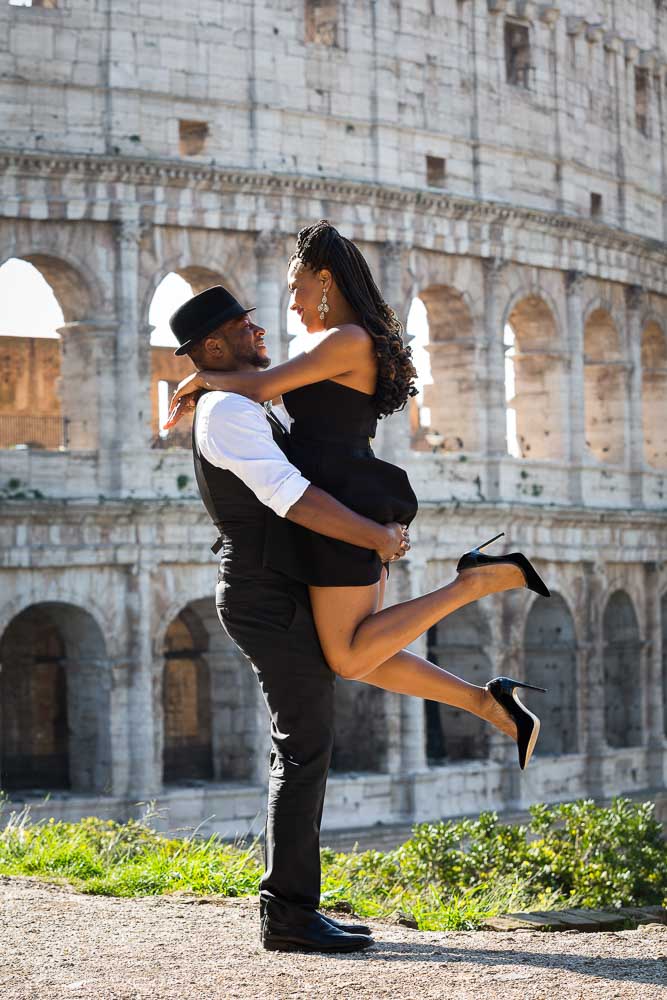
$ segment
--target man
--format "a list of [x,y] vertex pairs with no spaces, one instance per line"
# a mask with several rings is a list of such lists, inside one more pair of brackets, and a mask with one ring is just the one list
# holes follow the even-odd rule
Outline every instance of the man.
[[[288,462],[289,433],[272,409],[233,393],[209,392],[198,399],[193,427],[193,451],[196,477],[203,501],[220,534],[213,550],[222,552],[216,595],[217,615],[228,634],[251,661],[270,713],[272,742],[265,842],[265,870],[260,886],[261,941],[268,950],[356,951],[373,944],[367,926],[341,924],[318,913],[320,886],[319,830],[333,739],[334,676],[323,656],[311,614],[307,586],[262,565],[267,520],[278,515],[337,539],[379,551],[385,560],[403,555],[407,544],[398,526],[383,526],[358,515],[310,483]],[[271,364],[263,340],[265,331],[250,320],[249,313],[225,288],[216,285],[193,297],[173,314],[169,323],[180,345],[175,354],[188,354],[199,369],[228,371],[262,369]]]

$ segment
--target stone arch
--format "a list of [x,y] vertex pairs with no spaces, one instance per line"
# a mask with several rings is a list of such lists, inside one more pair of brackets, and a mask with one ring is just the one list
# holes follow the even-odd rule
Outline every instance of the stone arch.
[[19,260],[36,268],[31,277],[36,281],[43,280],[52,291],[60,312],[60,318],[54,316],[58,337],[32,336],[3,337],[1,341],[0,416],[0,447],[27,446],[34,449],[57,450],[70,445],[72,436],[76,437],[77,404],[67,393],[67,380],[71,375],[68,352],[68,342],[93,308],[93,295],[87,277],[70,262],[47,253],[32,251],[19,255],[15,253],[3,261]]
[[390,741],[390,735],[387,715],[388,693],[371,685],[336,678],[334,699],[334,743],[330,768],[334,772],[381,772],[385,770]]
[[624,357],[621,335],[609,309],[603,305],[594,305],[587,310],[584,327],[584,412],[586,444],[590,452],[597,460],[612,464],[621,464],[625,456],[625,432],[627,405],[627,367]]
[[442,450],[447,451],[478,451],[480,446],[478,421],[479,403],[475,365],[476,349],[473,313],[466,293],[448,284],[432,284],[418,291],[415,295],[424,304],[428,325],[428,342],[426,349],[429,355],[433,384],[424,386],[424,405],[430,409],[430,431],[442,435]]
[[254,677],[246,659],[223,630],[217,616],[214,600],[212,596],[188,602],[169,622],[161,637],[161,664],[156,680],[158,712],[158,753],[162,760],[165,783],[198,783],[202,781],[250,780],[254,775],[258,735],[257,693]]
[[644,744],[643,735],[641,701],[641,645],[638,621],[633,602],[625,590],[617,589],[608,597],[603,616],[603,659],[605,706],[605,737],[610,748],[638,746]]
[[643,326],[641,344],[642,384],[642,405],[644,456],[647,465],[660,469],[667,469],[667,336],[662,326],[655,320],[650,320]]
[[[166,276],[174,272],[182,277],[191,287],[194,295],[215,284],[223,284],[239,301],[243,301],[245,294],[243,282],[237,276],[231,260],[220,260],[215,257],[207,258],[206,263],[200,263],[187,246],[183,246],[165,258],[152,259],[150,270],[146,272],[142,282],[143,293],[141,299],[141,308],[140,313],[144,325],[147,329],[149,325],[148,317],[151,304],[157,289]],[[147,260],[143,266],[149,265]],[[257,305],[253,302],[249,305]]]
[[0,691],[2,746],[0,753],[1,784],[8,788],[66,788],[75,792],[105,794],[111,791],[112,774],[110,709],[112,678],[103,635],[93,616],[78,606],[52,601],[29,605],[11,619],[0,638]]
[[[486,650],[491,641],[490,627],[482,611],[473,603],[458,610],[428,631],[428,657],[430,661],[475,685],[483,685],[492,677],[492,665]],[[433,763],[467,759],[483,759],[488,756],[489,742],[489,726],[472,714],[451,706],[425,701],[428,760]]]
[[90,318],[93,312],[95,297],[90,278],[80,264],[74,265],[68,261],[46,253],[30,252],[21,257],[36,268],[51,287],[62,309],[65,323],[80,322]]
[[563,401],[564,397],[565,363],[556,311],[550,303],[546,294],[541,290],[515,293],[507,307],[503,326],[506,364],[505,376],[507,415],[508,449],[523,458],[544,459],[562,459],[565,453]]
[[[575,625],[573,617],[564,598],[554,591],[549,601],[535,600],[530,607],[524,629],[524,652],[525,678],[527,682],[547,689],[548,696],[540,700],[537,712],[542,722],[536,754],[565,754],[578,752],[578,689]],[[526,703],[530,702],[531,692],[526,692]]]
[[84,260],[72,254],[70,249],[62,249],[55,240],[47,243],[28,232],[0,249],[0,266],[14,258],[25,261],[33,265],[51,288],[62,310],[65,323],[85,322],[105,312],[105,292],[99,277]]
[[615,302],[613,294],[609,294],[594,296],[587,301],[583,311],[583,325],[586,326],[595,312],[602,312],[608,314],[615,329],[619,335],[619,344],[623,345],[624,317],[623,311],[619,307],[618,302]]

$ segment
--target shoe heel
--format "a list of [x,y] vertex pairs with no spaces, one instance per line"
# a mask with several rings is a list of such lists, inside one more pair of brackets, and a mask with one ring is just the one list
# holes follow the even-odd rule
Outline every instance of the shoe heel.
[[540,730],[540,720],[520,700],[516,692],[517,688],[536,690],[544,692],[546,689],[502,676],[492,679],[486,686],[494,698],[507,712],[514,721],[517,727],[517,746],[520,770],[524,770],[531,759]]
[[539,691],[545,693],[547,692],[547,689],[534,685],[528,683],[515,680],[508,678],[503,678],[507,685],[510,685],[514,688],[522,688],[526,689]]
[[473,551],[480,551],[505,534],[504,532],[501,532],[495,536],[487,541],[477,546]]

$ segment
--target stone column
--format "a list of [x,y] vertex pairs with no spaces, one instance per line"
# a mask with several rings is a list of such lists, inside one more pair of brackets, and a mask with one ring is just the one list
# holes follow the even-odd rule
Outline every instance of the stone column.
[[253,304],[257,307],[253,317],[259,325],[265,327],[267,351],[274,366],[287,359],[287,347],[286,316],[283,307],[287,278],[287,256],[284,235],[278,232],[262,231],[257,234],[255,248],[257,271],[256,300]]
[[646,682],[644,686],[644,708],[647,732],[647,775],[650,788],[662,788],[664,784],[664,763],[665,729],[661,621],[659,574],[656,563],[650,562],[643,565],[646,611],[646,634],[643,646],[643,654]]
[[132,215],[118,223],[116,234],[116,265],[115,304],[118,323],[115,380],[116,384],[116,443],[117,459],[114,463],[115,470],[114,485],[119,495],[148,495],[150,490],[150,463],[146,461],[145,452],[150,445],[151,432],[150,359],[150,344],[144,338],[139,315],[139,246],[142,235],[142,227],[138,217]]
[[569,468],[569,499],[574,504],[580,505],[583,501],[582,467],[585,462],[586,453],[584,400],[585,396],[584,353],[584,333],[582,297],[585,275],[581,272],[572,270],[567,272],[565,281],[566,289],[567,341],[569,357],[567,385],[567,412],[566,416],[567,424],[564,435],[566,443],[566,458]]
[[[402,696],[400,705],[401,717],[401,772],[412,773],[426,769],[427,765],[426,754],[426,734],[424,701],[420,698],[409,696]],[[416,560],[410,555],[409,560],[403,568],[406,593],[401,599],[413,599],[427,593],[426,562]],[[425,633],[408,646],[410,651],[426,659],[427,653],[427,639]]]
[[[524,678],[523,630],[520,624],[525,617],[521,610],[525,597],[519,590],[494,595],[488,599],[491,606],[489,621],[491,632],[491,644],[482,648],[493,665],[493,676],[508,676],[520,680]],[[489,760],[502,765],[500,781],[500,794],[505,810],[515,810],[521,807],[522,783],[518,760],[517,745],[494,727],[489,726]]]
[[626,289],[626,319],[629,369],[627,383],[628,409],[627,409],[625,442],[626,466],[630,479],[630,495],[633,506],[641,506],[643,502],[642,473],[644,462],[644,443],[642,401],[642,364],[641,360],[642,314],[645,298],[643,289],[639,286],[631,286]]
[[583,584],[577,617],[581,638],[579,643],[578,658],[579,675],[581,679],[579,708],[583,722],[583,749],[586,755],[587,793],[592,797],[599,797],[604,793],[603,782],[603,765],[607,749],[605,725],[604,647],[602,625],[602,598],[606,583],[605,568],[602,563],[582,562]]
[[127,611],[128,681],[128,723],[129,793],[134,796],[157,795],[161,789],[159,761],[155,758],[155,708],[153,694],[155,669],[152,640],[154,619],[152,594],[159,585],[153,555],[143,548],[138,550],[137,561],[128,574]]
[[[382,244],[382,295],[395,311],[405,330],[410,302],[410,294],[408,286],[408,258],[409,248],[404,243],[397,241]],[[408,459],[411,447],[410,401],[405,407],[391,416],[386,424],[384,420],[378,423],[378,444],[383,459],[403,466]],[[404,341],[407,345],[408,338],[404,335]]]
[[479,359],[486,358],[479,376],[480,396],[483,408],[480,430],[481,450],[486,459],[486,480],[483,491],[487,499],[496,501],[500,496],[500,462],[507,455],[506,429],[505,368],[504,341],[502,325],[501,278],[505,262],[498,258],[483,259],[484,277],[484,336],[483,351],[478,352]]
[[110,320],[70,322],[58,329],[62,343],[62,364],[60,382],[60,394],[63,415],[66,421],[66,444],[70,450],[93,450],[99,452],[99,488],[102,493],[108,492],[111,487],[108,476],[116,434],[115,415],[115,388],[114,377],[117,324]]

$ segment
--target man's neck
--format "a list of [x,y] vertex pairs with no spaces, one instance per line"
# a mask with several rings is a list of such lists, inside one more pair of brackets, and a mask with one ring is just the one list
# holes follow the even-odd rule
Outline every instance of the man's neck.
[[230,372],[228,373],[247,371],[253,371],[258,372],[264,370],[248,362],[241,362],[231,366],[228,364],[217,364],[209,363],[199,366],[197,370],[200,371],[209,371]]

